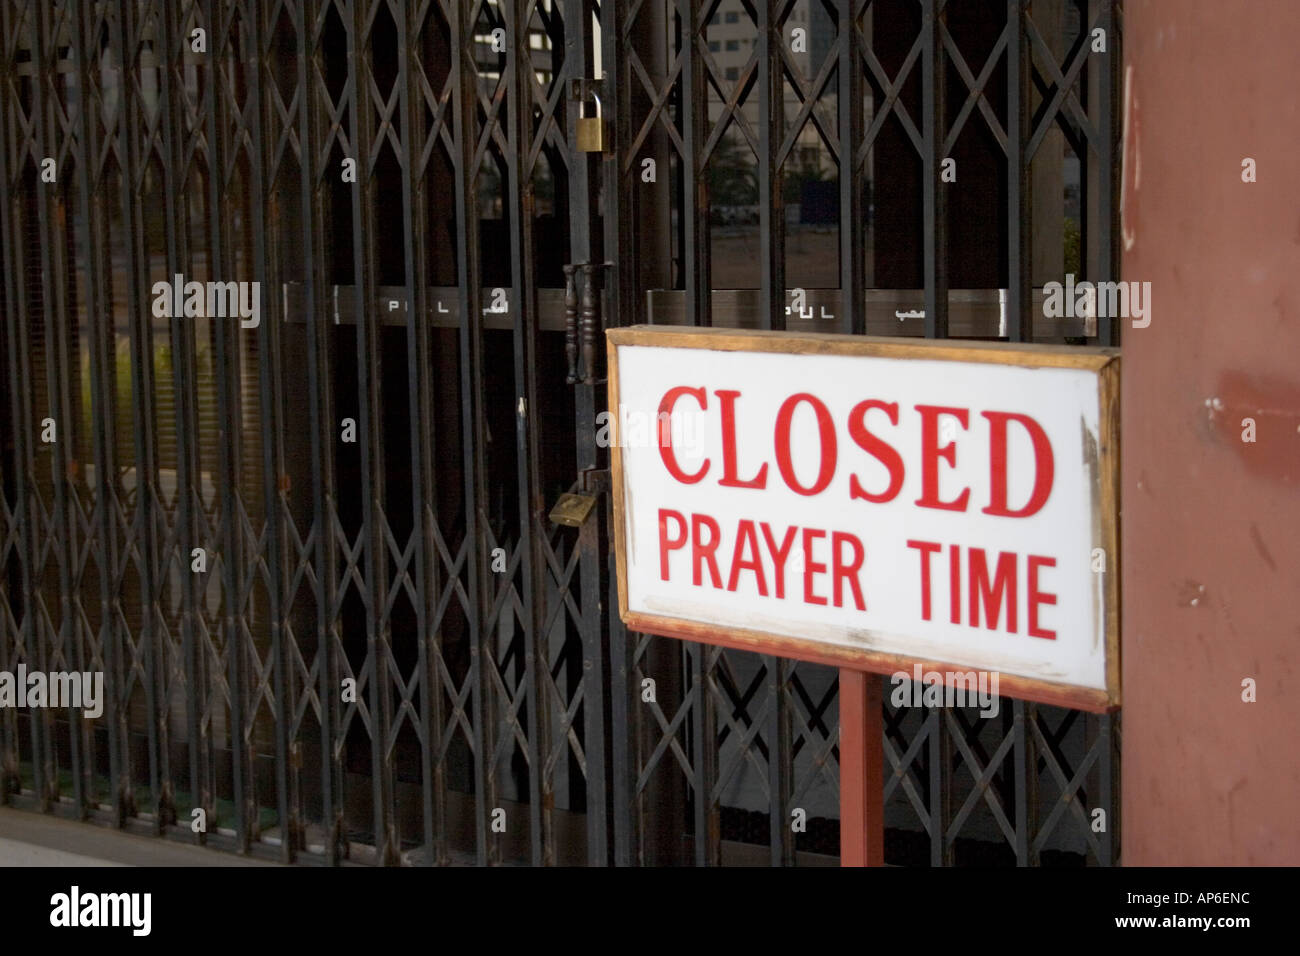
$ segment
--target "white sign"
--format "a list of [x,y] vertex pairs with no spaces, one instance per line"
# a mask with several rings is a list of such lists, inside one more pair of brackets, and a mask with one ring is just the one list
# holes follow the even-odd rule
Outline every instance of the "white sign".
[[1116,352],[1110,350],[643,327],[609,331],[620,600],[623,618],[634,629],[886,672],[920,660],[1000,673],[1005,694],[1099,710],[1118,705],[1118,677],[1114,471]]

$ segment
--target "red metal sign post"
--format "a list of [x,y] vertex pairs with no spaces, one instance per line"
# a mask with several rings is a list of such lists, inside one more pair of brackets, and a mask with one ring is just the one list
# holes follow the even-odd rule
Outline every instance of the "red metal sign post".
[[883,765],[881,681],[880,676],[842,667],[839,672],[840,742],[841,866],[883,866]]

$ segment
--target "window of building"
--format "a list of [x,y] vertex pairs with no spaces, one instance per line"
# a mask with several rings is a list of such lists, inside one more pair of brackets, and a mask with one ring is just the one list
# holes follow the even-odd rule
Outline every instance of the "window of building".
[[739,42],[735,40],[730,40],[726,41],[726,51],[735,51],[739,49]]
[[725,23],[737,23],[739,20],[739,16],[738,12],[729,12],[725,14]]
[[738,78],[738,68],[734,67],[730,67],[726,69],[726,80],[733,81]]
[[708,49],[712,52],[718,52],[720,49],[720,41],[710,41],[708,44]]

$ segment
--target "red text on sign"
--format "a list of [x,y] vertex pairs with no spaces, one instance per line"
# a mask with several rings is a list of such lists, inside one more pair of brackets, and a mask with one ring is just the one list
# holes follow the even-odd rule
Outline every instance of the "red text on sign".
[[[770,477],[768,455],[773,459],[784,486],[802,497],[816,496],[830,487],[841,464],[841,447],[851,447],[842,442],[833,415],[825,402],[809,391],[788,395],[778,409],[772,428],[770,449],[741,446],[739,435],[763,434],[740,426],[743,393],[736,389],[717,389],[712,393],[717,400],[711,409],[708,390],[702,386],[679,385],[666,390],[658,406],[659,451],[664,467],[675,481],[689,486],[701,482],[714,471],[714,458],[704,457],[694,472],[687,472],[679,462],[671,437],[671,418],[679,402],[687,402],[691,413],[716,411],[719,416],[721,464],[720,487],[765,490]],[[1027,518],[1041,510],[1050,497],[1054,478],[1054,458],[1051,443],[1041,424],[1031,416],[1013,412],[985,410],[977,414],[986,421],[989,499],[982,512],[996,517]],[[966,407],[917,404],[911,407],[920,424],[919,467],[921,494],[913,503],[922,508],[961,512],[969,510],[971,490],[966,487],[948,499],[940,495],[942,472],[958,468],[959,439],[943,440],[944,426],[950,423],[964,433],[972,430],[972,410]],[[849,498],[876,503],[888,503],[901,493],[907,469],[902,453],[880,434],[881,430],[906,426],[898,403],[872,398],[857,403],[850,411],[844,426],[849,444],[879,461],[889,476],[884,489],[868,489],[856,473],[849,473]],[[1028,436],[1033,453],[1034,479],[1028,500],[1016,507],[1010,503],[1008,490],[1010,429],[1014,426]],[[817,434],[816,473],[810,481],[796,470],[791,430],[796,413],[805,409],[813,415]],[[743,475],[741,461],[756,461],[756,451],[765,457]]]
[[[866,557],[865,546],[856,535],[842,531],[788,526],[774,529],[770,523],[742,519],[725,531],[711,515],[660,508],[658,514],[660,576],[663,581],[673,580],[672,554],[681,551],[688,559],[691,585],[736,592],[743,581],[752,581],[759,596],[785,599],[787,591],[787,572],[799,580],[792,581],[790,591],[809,605],[843,607],[849,599],[857,610],[866,611],[866,603],[860,577]],[[796,551],[802,558],[798,562],[791,560]],[[827,555],[825,560],[817,560],[817,554]]]
[[[948,545],[948,610],[950,623],[961,624],[965,606],[968,626],[1018,634],[1018,593],[1020,556],[1013,552],[998,552],[994,559],[985,548],[969,547],[965,549],[965,583],[967,601],[963,601],[963,566],[961,545]],[[1057,632],[1040,627],[1040,606],[1057,604],[1057,595],[1040,590],[1040,575],[1043,569],[1056,567],[1056,559],[1040,555],[1027,555],[1025,561],[1025,587],[1028,636],[1054,640]],[[932,557],[944,549],[939,542],[908,540],[906,546],[918,552],[920,567],[921,613],[922,620],[932,620],[934,611]]]

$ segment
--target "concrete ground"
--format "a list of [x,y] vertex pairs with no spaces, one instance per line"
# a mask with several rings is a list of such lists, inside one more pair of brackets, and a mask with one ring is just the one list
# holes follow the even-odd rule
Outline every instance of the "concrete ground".
[[128,866],[215,866],[230,867],[278,865],[195,846],[189,846],[21,810],[0,807],[0,867],[31,866],[51,867]]

